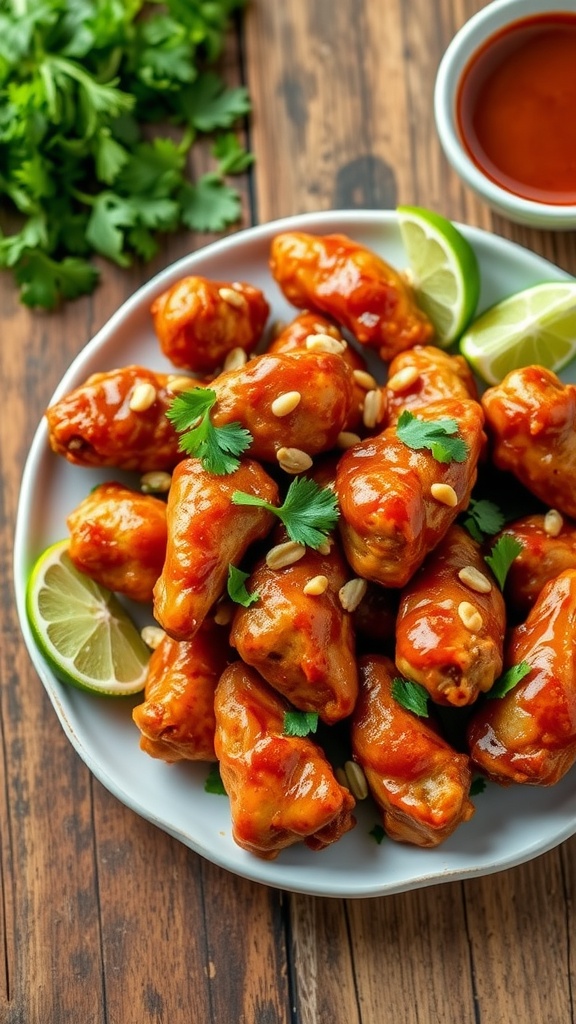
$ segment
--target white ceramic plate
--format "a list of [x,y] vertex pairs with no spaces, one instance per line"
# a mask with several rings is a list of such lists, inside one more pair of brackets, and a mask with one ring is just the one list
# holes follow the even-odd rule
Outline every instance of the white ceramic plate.
[[[385,840],[380,846],[367,834],[378,819],[374,806],[360,805],[357,828],[327,850],[316,854],[299,845],[283,852],[275,862],[264,862],[239,849],[232,840],[227,798],[204,792],[207,765],[167,765],[139,751],[139,735],[131,719],[131,706],[141,700],[106,700],[64,686],[52,675],[33,644],[24,609],[25,584],[32,562],[47,545],[68,535],[64,519],[96,482],[110,477],[110,471],[101,473],[75,468],[49,451],[45,423],[39,425],[23,475],[15,542],[15,583],[21,627],[30,655],[68,738],[91,771],[119,800],[214,863],[253,880],[297,892],[342,897],[363,897],[388,894],[437,883],[486,874],[519,864],[549,850],[576,832],[576,775],[574,771],[554,788],[512,787],[504,789],[491,785],[475,799],[476,815],[437,850],[423,850]],[[394,212],[354,211],[303,215],[241,232],[182,259],[153,279],[128,300],[73,362],[54,395],[59,398],[94,372],[135,362],[157,369],[171,369],[160,352],[151,327],[149,308],[153,298],[185,274],[199,274],[222,280],[246,279],[264,290],[272,306],[271,319],[288,319],[293,314],[268,272],[269,242],[280,230],[295,229],[324,233],[340,231],[373,248],[398,268],[406,261]],[[481,309],[510,293],[543,280],[561,279],[568,276],[541,258],[501,238],[462,227],[478,254],[482,276]]]

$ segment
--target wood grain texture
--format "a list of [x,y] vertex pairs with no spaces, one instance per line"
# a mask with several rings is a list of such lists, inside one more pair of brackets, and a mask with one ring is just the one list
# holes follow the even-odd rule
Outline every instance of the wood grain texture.
[[[10,279],[0,275],[2,405],[0,413],[2,640],[0,647],[0,1021],[4,1024],[393,1024],[506,1024],[531,1020],[551,1024],[575,1024],[576,948],[576,837],[528,865],[485,878],[436,886],[379,900],[340,901],[279,893],[237,878],[208,863],[125,808],[89,774],[63,734],[20,640],[12,589],[12,543],[21,471],[34,430],[54,387],[72,358],[132,291],[168,263],[208,240],[202,236],[182,236],[168,240],[152,265],[121,272],[105,265],[99,291],[53,315],[32,314],[19,306]],[[231,83],[246,77],[254,105],[249,138],[258,160],[252,176],[243,180],[243,224],[316,209],[390,207],[400,202],[415,202],[513,239],[576,274],[576,235],[530,231],[491,214],[452,174],[440,150],[432,118],[432,89],[438,61],[455,30],[483,4],[472,0],[400,0],[251,0],[241,28],[242,53],[233,38],[223,63]]]

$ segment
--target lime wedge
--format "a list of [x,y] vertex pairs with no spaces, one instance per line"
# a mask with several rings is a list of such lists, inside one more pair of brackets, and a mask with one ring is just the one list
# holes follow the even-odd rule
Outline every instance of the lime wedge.
[[490,308],[475,320],[461,338],[460,350],[480,378],[489,384],[497,384],[512,370],[529,365],[540,365],[557,372],[576,355],[576,280],[544,283],[528,288],[505,299]]
[[150,652],[142,640],[136,627],[114,595],[75,569],[68,555],[69,541],[61,541],[45,550],[33,567],[28,583],[26,597],[26,611],[36,644],[54,672],[61,680],[78,688],[101,694],[118,696],[132,694],[142,690],[145,683]]
[[435,341],[439,347],[446,348],[459,338],[475,313],[480,291],[480,275],[476,256],[470,244],[450,221],[436,213],[419,207],[399,206],[397,212],[402,240],[407,254],[416,301],[432,322],[436,333]]

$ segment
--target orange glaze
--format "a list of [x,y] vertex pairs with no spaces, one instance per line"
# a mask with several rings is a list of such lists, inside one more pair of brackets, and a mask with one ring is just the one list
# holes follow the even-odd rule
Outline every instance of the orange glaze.
[[576,37],[576,12],[551,12],[516,21],[491,37],[470,61],[462,77],[457,98],[457,116],[460,133],[471,160],[495,183],[513,193],[528,199],[559,205],[576,203]]

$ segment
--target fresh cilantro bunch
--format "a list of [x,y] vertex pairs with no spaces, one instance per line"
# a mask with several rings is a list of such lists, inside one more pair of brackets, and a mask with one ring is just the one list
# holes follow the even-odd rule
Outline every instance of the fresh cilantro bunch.
[[[227,175],[243,172],[253,160],[230,129],[250,108],[245,88],[228,89],[214,70],[233,13],[245,0],[102,0],[0,0],[0,191],[5,219],[0,232],[0,268],[10,268],[20,288],[21,301],[32,307],[52,308],[60,301],[93,291],[99,276],[89,257],[96,253],[125,268],[136,258],[149,261],[158,249],[158,234],[184,227],[194,231],[220,231],[240,217],[240,196],[224,181]],[[187,168],[189,151],[201,134],[213,136],[214,169],[192,181]]]

